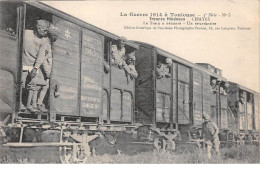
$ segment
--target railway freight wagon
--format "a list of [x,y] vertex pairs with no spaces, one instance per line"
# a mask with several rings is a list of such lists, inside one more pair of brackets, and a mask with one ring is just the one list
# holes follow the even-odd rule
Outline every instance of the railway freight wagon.
[[230,91],[228,95],[228,102],[229,110],[234,116],[234,120],[233,129],[230,133],[230,140],[236,141],[238,142],[242,142],[244,141],[250,143],[259,143],[259,93],[256,92],[238,84],[233,82],[229,82],[230,86]]
[[[201,129],[203,121],[202,116],[203,113],[209,114],[214,122],[215,121],[222,131],[222,133],[227,133],[224,131],[229,131],[229,118],[233,116],[228,112],[227,99],[227,80],[222,75],[222,71],[208,64],[202,63],[195,64],[146,43],[135,42],[139,44],[139,48],[136,52],[136,68],[139,74],[138,78],[136,80],[136,91],[135,96],[137,113],[135,114],[136,122],[140,122],[149,126],[149,124],[155,125],[160,131],[165,133],[165,135],[175,131],[180,131],[181,142],[186,141],[186,142],[195,143],[200,142],[201,134]],[[178,141],[178,138],[174,139]]]
[[[109,138],[110,142],[115,140],[113,134],[120,131],[127,131],[134,128],[134,115],[135,79],[128,76],[123,69],[116,66],[110,63],[111,47],[112,43],[120,38],[115,35],[107,32],[41,3],[33,2],[0,2],[1,27],[0,34],[0,97],[0,108],[1,126],[7,139],[5,146],[14,147],[51,146],[59,146],[62,162],[85,162],[90,153],[89,142],[106,133],[105,137]],[[44,103],[48,110],[47,113],[40,112],[32,113],[27,110],[20,110],[21,103],[26,103],[25,90],[21,87],[23,39],[25,30],[33,30],[37,19],[44,19],[60,29],[60,33],[57,39],[52,45],[52,51],[53,61],[49,92],[44,99]],[[126,42],[125,49],[127,54],[135,51],[138,47],[136,43]],[[50,131],[54,136],[49,136]]]

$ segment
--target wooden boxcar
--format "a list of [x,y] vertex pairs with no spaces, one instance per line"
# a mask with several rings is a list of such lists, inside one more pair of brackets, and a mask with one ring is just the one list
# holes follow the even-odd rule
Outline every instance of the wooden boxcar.
[[[110,54],[111,42],[116,41],[119,37],[82,21],[42,3],[34,2],[0,2],[0,15],[1,19],[0,40],[0,97],[0,106],[1,125],[5,127],[9,133],[13,133],[14,126],[19,135],[11,138],[7,146],[36,146],[45,144],[34,143],[23,135],[30,129],[57,130],[60,135],[60,144],[50,142],[44,145],[58,146],[62,146],[63,156],[66,156],[65,148],[73,145],[67,145],[63,143],[68,136],[64,137],[64,130],[69,132],[76,131],[68,135],[75,140],[85,146],[86,142],[79,140],[77,136],[88,136],[87,143],[97,136],[96,132],[105,131],[124,131],[127,127],[132,128],[134,123],[134,115],[135,79],[130,79],[124,70],[110,64]],[[34,24],[37,19],[45,19],[60,29],[60,33],[57,39],[52,46],[53,63],[50,84],[49,92],[43,103],[47,106],[49,112],[33,114],[27,111],[20,111],[19,106],[20,100],[23,100],[21,83],[23,42],[24,30],[34,28]],[[130,42],[125,43],[126,54],[134,51],[138,48],[137,44]],[[105,60],[109,66],[109,71],[104,70],[104,64]],[[69,126],[63,127],[65,121]],[[31,144],[22,143],[25,141]]]
[[[222,141],[234,141],[237,134],[246,134],[248,139],[254,137],[259,131],[259,94],[235,83],[230,82],[228,87],[228,82],[222,75],[222,70],[206,63],[194,64],[173,54],[167,52],[152,45],[140,42],[127,41],[125,47],[127,53],[135,52],[136,59],[135,66],[139,76],[136,80],[132,78],[121,68],[110,63],[112,42],[117,41],[119,37],[41,3],[35,2],[0,2],[0,88],[0,120],[1,126],[9,137],[6,146],[19,147],[46,146],[58,146],[61,154],[61,161],[68,163],[80,161],[85,162],[90,152],[89,142],[102,135],[111,144],[116,144],[116,132],[128,132],[139,142],[143,142],[142,137],[148,138],[150,142],[158,143],[158,137],[162,139],[161,144],[164,149],[173,139],[178,140],[177,136],[181,137],[181,141],[196,143],[201,142],[201,129],[203,121],[202,117],[204,113],[209,115],[221,129],[220,137]],[[44,101],[49,113],[42,113],[32,114],[26,111],[19,111],[20,101],[24,99],[21,85],[22,65],[22,58],[24,31],[28,29],[33,29],[36,19],[45,19],[59,28],[61,32],[52,46],[53,64],[49,91]],[[164,71],[168,74],[158,76],[157,67],[165,63]],[[56,137],[45,138],[49,135],[48,131]],[[104,70],[104,62],[108,66]],[[81,152],[76,154],[76,150]]]
[[[136,118],[136,122],[140,122],[147,125],[151,124],[164,131],[167,133],[173,131],[180,131],[182,140],[185,140],[189,142],[195,141],[199,139],[203,120],[201,114],[206,113],[210,115],[212,120],[214,120],[221,129],[226,130],[228,129],[228,119],[227,94],[223,89],[227,82],[225,78],[221,76],[220,71],[215,72],[216,69],[212,67],[209,68],[207,64],[194,64],[173,54],[171,54],[154,46],[140,42],[136,42],[139,44],[139,48],[136,52],[136,68],[139,74],[139,76],[136,81],[136,105],[137,111]],[[170,71],[171,76],[166,78],[166,76],[158,78],[155,70],[159,60],[166,60],[166,58],[170,58],[173,62]],[[213,91],[211,87],[211,81],[216,81],[216,86]]]
[[233,131],[232,131],[235,135],[234,134],[235,139],[238,135],[242,136],[240,138],[249,142],[253,141],[254,142],[259,142],[259,93],[258,93],[243,86],[233,82],[229,82],[230,86],[230,92],[228,95],[228,104],[230,112],[234,115],[234,118],[235,122],[233,125]]
[[[23,46],[23,33],[25,29],[32,29],[34,21],[39,18],[44,19],[52,23],[62,31],[53,45],[53,66],[52,75],[50,81],[49,102],[45,99],[45,104],[49,106],[50,114],[50,121],[55,121],[63,119],[67,117],[84,117],[93,119],[85,119],[81,121],[94,121],[102,116],[102,120],[113,121],[121,121],[133,123],[134,99],[134,80],[127,77],[122,69],[111,65],[110,73],[105,73],[103,64],[105,59],[110,58],[109,47],[112,41],[117,40],[119,37],[77,19],[40,3],[13,3],[1,2],[1,93],[1,112],[11,113],[17,111],[19,106],[21,67],[21,53]],[[126,52],[135,50],[138,46],[134,43],[126,42]]]

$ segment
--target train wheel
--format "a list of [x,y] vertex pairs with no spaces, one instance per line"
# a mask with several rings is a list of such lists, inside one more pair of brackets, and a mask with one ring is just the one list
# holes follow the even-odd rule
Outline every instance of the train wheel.
[[83,164],[87,162],[88,158],[90,155],[90,148],[88,144],[81,144],[75,143],[71,146],[63,146],[59,147],[60,155],[60,159],[61,163],[66,164],[75,164],[79,163]]

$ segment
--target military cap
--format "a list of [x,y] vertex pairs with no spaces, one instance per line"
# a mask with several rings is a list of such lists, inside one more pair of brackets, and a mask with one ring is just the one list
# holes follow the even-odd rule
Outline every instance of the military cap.
[[57,26],[56,28],[53,24],[50,24],[49,28],[48,26],[48,31],[51,35],[56,36],[58,36],[59,32],[60,34],[60,30]]
[[229,87],[229,83],[224,83],[224,88],[228,88]]
[[210,116],[208,114],[204,113],[203,113],[202,117],[206,120],[210,120]]
[[126,38],[122,36],[123,37],[120,37],[117,41],[120,43],[124,43],[128,40]]
[[48,21],[41,19],[43,20],[37,20],[37,22],[36,27],[39,28],[47,30],[50,24]]
[[168,58],[166,58],[166,64],[172,64],[172,59]]
[[217,81],[218,80],[215,79],[211,80],[210,86],[211,85],[212,86],[216,86],[217,82]]
[[214,79],[210,82],[213,83],[215,84],[217,81],[218,80]]

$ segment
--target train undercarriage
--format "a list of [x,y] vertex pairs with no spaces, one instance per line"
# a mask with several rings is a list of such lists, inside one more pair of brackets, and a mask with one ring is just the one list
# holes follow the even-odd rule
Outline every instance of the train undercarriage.
[[[173,151],[175,150],[175,138],[179,135],[179,131],[162,131],[153,125],[145,125],[137,124],[139,125],[117,123],[109,124],[105,124],[98,122],[81,122],[79,117],[57,116],[57,122],[49,122],[48,115],[44,113],[32,114],[22,112],[18,113],[13,113],[14,120],[11,120],[12,115],[7,115],[1,126],[1,135],[3,138],[3,146],[11,148],[24,148],[47,147],[56,147],[59,151],[59,159],[61,163],[86,163],[90,155],[105,154],[104,152],[108,152],[108,154],[120,154],[121,152],[125,153],[132,154],[148,150],[154,150],[159,152],[168,150]],[[100,144],[104,146],[99,146]]]

